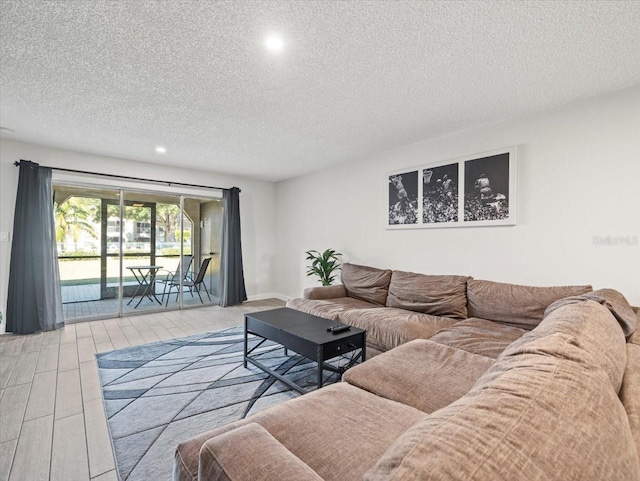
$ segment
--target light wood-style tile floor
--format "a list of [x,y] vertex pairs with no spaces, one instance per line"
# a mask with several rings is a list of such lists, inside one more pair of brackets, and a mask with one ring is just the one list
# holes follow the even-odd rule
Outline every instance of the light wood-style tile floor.
[[152,342],[241,325],[244,313],[284,306],[283,302],[275,298],[228,308],[213,306],[74,324],[70,324],[59,330],[23,336],[0,335],[0,481],[117,481],[94,354]]

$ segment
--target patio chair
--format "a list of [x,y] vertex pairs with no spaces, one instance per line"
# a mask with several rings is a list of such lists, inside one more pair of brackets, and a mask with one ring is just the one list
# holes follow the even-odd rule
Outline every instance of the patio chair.
[[[203,260],[197,275],[194,279],[187,279],[183,280],[183,286],[188,288],[193,297],[193,290],[195,290],[201,302],[204,303],[200,293],[200,286],[204,287],[205,292],[210,302],[211,298],[210,296],[204,280],[211,258],[209,257]],[[166,305],[168,305],[169,297],[172,289],[175,286],[179,292],[179,279],[175,282],[169,283],[169,290]],[[178,298],[178,291],[176,294],[176,301]]]
[[174,284],[179,285],[180,273],[180,267],[182,263],[183,269],[184,281],[190,280],[189,270],[193,261],[194,257],[193,255],[186,255],[182,257],[182,261],[179,262],[175,272],[167,271],[163,278],[157,274],[156,277],[155,282],[164,284],[162,296],[162,302],[164,302],[164,297],[166,292],[167,286]]

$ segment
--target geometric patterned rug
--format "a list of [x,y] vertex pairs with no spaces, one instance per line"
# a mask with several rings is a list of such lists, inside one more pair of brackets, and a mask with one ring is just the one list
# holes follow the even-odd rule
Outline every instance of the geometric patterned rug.
[[[171,481],[175,447],[178,443],[200,433],[242,418],[300,394],[254,367],[243,368],[243,327],[235,327],[225,330],[147,344],[96,355],[105,408],[116,464],[119,481]],[[315,385],[317,369],[315,363],[291,352],[286,357],[282,348],[270,342],[266,342],[252,354],[268,366],[302,386],[310,389]],[[338,374],[325,370],[325,384],[339,381]],[[349,360],[337,358],[332,364],[344,364]],[[259,341],[250,338],[250,348]]]

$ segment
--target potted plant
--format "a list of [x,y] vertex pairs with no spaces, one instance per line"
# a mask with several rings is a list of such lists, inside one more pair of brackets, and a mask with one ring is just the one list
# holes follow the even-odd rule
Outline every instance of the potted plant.
[[339,258],[342,254],[332,249],[328,249],[321,253],[315,250],[306,251],[307,256],[306,260],[312,261],[311,265],[307,266],[307,276],[317,275],[323,286],[327,286],[331,285],[335,279],[334,271],[339,270],[340,268],[340,262]]

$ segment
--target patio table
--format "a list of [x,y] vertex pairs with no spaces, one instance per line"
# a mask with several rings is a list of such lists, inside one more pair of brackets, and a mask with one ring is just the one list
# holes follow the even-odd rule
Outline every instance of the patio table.
[[133,295],[127,304],[128,305],[136,299],[141,288],[142,290],[138,301],[134,308],[137,308],[145,297],[149,298],[153,303],[154,299],[158,304],[162,305],[162,301],[158,300],[155,294],[154,284],[157,272],[164,266],[148,265],[143,265],[139,266],[129,266],[127,267],[133,274],[138,283],[138,285]]

